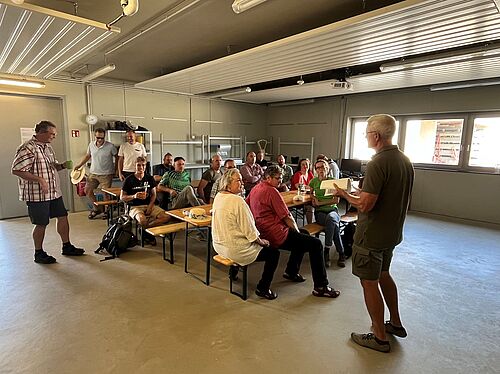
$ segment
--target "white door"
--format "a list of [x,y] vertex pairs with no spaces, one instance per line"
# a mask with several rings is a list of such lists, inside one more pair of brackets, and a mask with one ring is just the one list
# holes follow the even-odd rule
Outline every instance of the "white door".
[[[57,127],[57,137],[52,143],[57,159],[61,162],[66,160],[62,104],[62,100],[58,98],[35,97],[31,96],[0,94],[0,112],[1,140],[0,155],[2,162],[0,162],[0,175],[2,179],[2,186],[0,190],[0,219],[27,216],[27,208],[25,202],[19,201],[18,190],[18,178],[11,174],[11,167],[16,148],[21,144],[21,128],[34,128],[34,125],[42,120],[52,121]],[[67,173],[64,169],[60,174],[62,192],[65,205],[69,210],[69,179]]]

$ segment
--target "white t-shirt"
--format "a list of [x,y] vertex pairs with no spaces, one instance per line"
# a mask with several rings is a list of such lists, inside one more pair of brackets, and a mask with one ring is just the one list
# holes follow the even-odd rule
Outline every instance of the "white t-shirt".
[[135,165],[136,161],[139,156],[147,157],[146,150],[143,144],[137,142],[132,145],[128,142],[121,145],[118,152],[118,156],[124,156],[123,168],[122,172],[123,171],[130,172],[135,172]]
[[255,243],[260,234],[255,225],[255,222],[249,207],[246,203],[243,198],[237,195],[221,192],[216,195],[212,208],[212,223],[213,245],[216,252],[221,255],[232,260],[240,265],[247,265],[255,261],[262,247]]

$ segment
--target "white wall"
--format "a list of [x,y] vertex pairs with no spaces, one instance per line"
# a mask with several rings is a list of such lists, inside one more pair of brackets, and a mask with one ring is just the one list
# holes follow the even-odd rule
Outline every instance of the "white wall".
[[[291,140],[312,135],[316,138],[315,154],[324,153],[334,158],[339,158],[345,146],[346,121],[348,117],[365,116],[378,113],[386,113],[397,115],[429,113],[466,112],[475,112],[500,110],[500,86],[488,87],[436,92],[432,92],[425,88],[370,93],[320,99],[313,103],[304,105],[268,108],[268,119],[269,123],[268,134],[274,136],[281,134],[281,139]],[[500,198],[496,198],[494,191],[500,191],[500,176],[448,171],[417,170],[411,208],[416,211],[497,224],[500,224]],[[302,125],[298,122],[317,122],[318,125]]]
[[[160,163],[162,158],[160,150],[160,133],[163,133],[164,139],[179,140],[186,140],[192,135],[198,137],[202,135],[225,136],[248,136],[250,140],[256,140],[266,135],[266,107],[262,106],[242,103],[218,101],[173,94],[133,89],[113,88],[91,85],[90,102],[93,114],[99,115],[101,121],[98,126],[103,125],[103,120],[124,120],[120,118],[104,118],[101,114],[132,115],[143,116],[145,119],[131,120],[153,132],[153,164]],[[85,122],[86,108],[86,91],[82,84],[65,83],[46,81],[46,89],[38,90],[21,88],[0,91],[39,96],[54,96],[63,98],[64,124],[55,124],[65,126],[66,142],[68,151],[66,157],[77,162],[85,155],[89,139],[89,128]],[[172,153],[185,156],[191,162],[201,162],[201,150],[184,146],[172,149]],[[75,192],[73,199],[75,211],[87,210],[86,198],[77,197]],[[152,117],[186,118],[188,122],[177,122],[153,120]],[[196,120],[209,120],[221,122],[223,124],[210,124],[194,122]],[[71,139],[70,134],[73,129],[80,131],[80,137]],[[194,178],[199,178],[200,171],[194,171]],[[170,150],[164,148],[164,153]]]

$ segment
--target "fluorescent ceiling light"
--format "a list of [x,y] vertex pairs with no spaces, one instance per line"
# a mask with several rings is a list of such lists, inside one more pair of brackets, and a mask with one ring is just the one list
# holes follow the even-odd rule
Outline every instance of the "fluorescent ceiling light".
[[83,77],[82,80],[83,82],[87,82],[103,75],[115,70],[116,67],[115,64],[108,64]]
[[438,91],[458,89],[477,87],[497,85],[500,85],[500,79],[484,79],[482,80],[477,80],[461,82],[455,82],[442,84],[432,85],[430,88],[431,91]]
[[431,56],[405,60],[382,64],[380,67],[380,72],[387,72],[426,67],[466,61],[473,59],[480,59],[497,56],[500,56],[500,49],[498,45],[493,45],[484,47],[475,48],[459,51],[442,53]]
[[180,118],[176,118],[158,117],[152,117],[153,120],[173,121],[180,122],[188,122],[188,120],[186,119]]
[[235,0],[232,5],[232,8],[234,12],[238,14],[256,6],[268,0]]
[[276,102],[268,104],[269,107],[278,107],[287,106],[298,105],[311,104],[315,102],[315,100],[313,99],[304,99],[302,100],[287,101],[281,102]]
[[128,115],[112,114],[101,114],[102,117],[110,118],[108,117],[115,118],[121,118],[130,119],[128,118],[135,119],[145,119],[145,117],[143,116]]
[[40,81],[36,81],[23,79],[13,79],[0,77],[0,85],[7,85],[24,87],[35,88],[43,88],[45,87],[45,83]]
[[240,94],[248,93],[252,92],[251,88],[247,86],[248,87],[244,87],[232,89],[223,90],[214,92],[204,95],[202,95],[208,98],[218,98],[230,96]]

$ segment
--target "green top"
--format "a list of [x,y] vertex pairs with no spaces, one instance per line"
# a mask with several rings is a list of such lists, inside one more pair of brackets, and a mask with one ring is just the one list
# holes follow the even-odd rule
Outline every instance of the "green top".
[[163,176],[159,184],[165,186],[174,190],[179,193],[187,186],[191,185],[191,180],[189,172],[184,170],[183,172],[167,171]]
[[[310,181],[309,185],[317,199],[321,202],[322,201],[329,200],[333,198],[335,196],[331,195],[325,197],[325,193],[326,191],[325,189],[321,189],[320,187],[322,180],[320,180],[317,176]],[[328,213],[336,209],[338,205],[334,204],[330,204],[328,205],[324,205],[316,207],[315,206],[315,210]],[[331,178],[327,177],[323,180],[330,180],[334,178]]]
[[393,248],[402,241],[403,227],[409,203],[414,177],[414,172],[411,162],[399,149],[397,145],[391,145],[382,149],[373,156],[367,167],[362,191],[379,196],[371,212],[359,213],[354,239],[354,244],[367,249],[380,249]]

